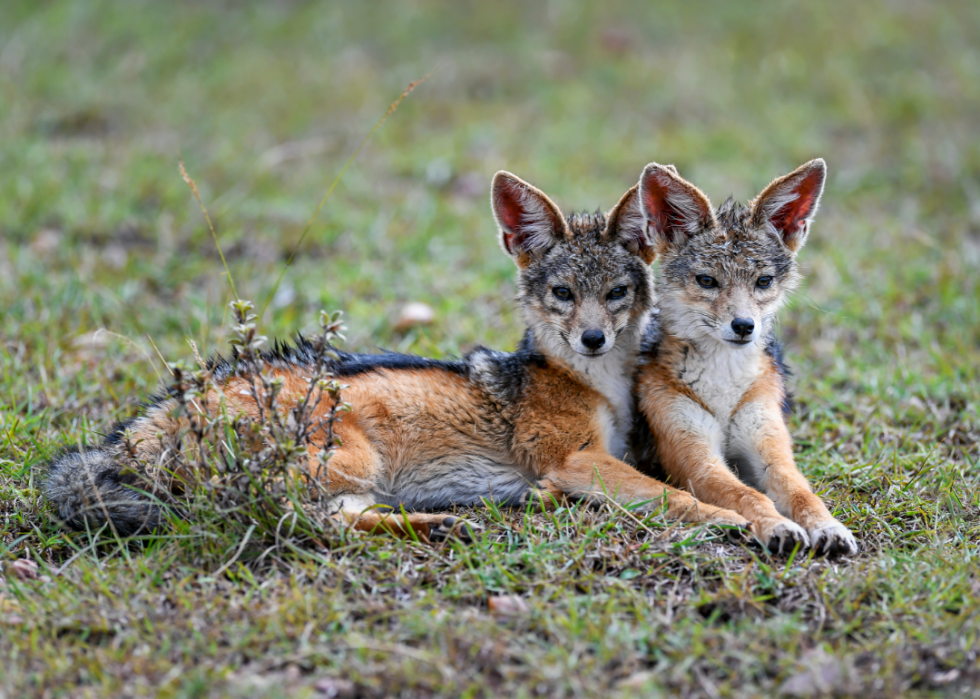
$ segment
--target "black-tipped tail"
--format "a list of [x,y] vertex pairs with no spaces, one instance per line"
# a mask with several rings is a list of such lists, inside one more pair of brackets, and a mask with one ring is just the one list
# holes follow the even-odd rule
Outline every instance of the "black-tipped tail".
[[92,448],[85,451],[75,449],[62,452],[51,461],[43,488],[45,496],[51,502],[60,518],[69,526],[78,530],[96,530],[109,522],[119,535],[124,536],[150,532],[158,528],[162,517],[160,508],[140,491],[146,485],[138,474],[124,468],[112,453],[102,448]]

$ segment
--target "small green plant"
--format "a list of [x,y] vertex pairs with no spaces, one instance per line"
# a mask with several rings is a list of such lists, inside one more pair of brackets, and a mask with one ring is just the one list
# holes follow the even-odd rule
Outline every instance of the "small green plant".
[[[146,492],[160,501],[171,514],[171,525],[199,532],[248,533],[249,539],[291,547],[319,545],[336,534],[327,490],[329,462],[338,442],[333,427],[349,406],[341,400],[344,387],[330,375],[330,362],[337,357],[333,344],[343,338],[341,314],[321,312],[319,333],[301,340],[312,358],[304,389],[288,388],[263,351],[268,339],[258,332],[253,303],[239,299],[230,304],[235,319],[229,360],[216,358],[190,369],[180,363],[170,365],[171,379],[165,391],[174,401],[173,414],[182,430],[162,469],[138,461],[134,436],[127,431],[122,440],[137,470],[146,481]],[[234,377],[240,377],[234,389],[248,392],[254,403],[254,411],[230,413],[223,395]]]

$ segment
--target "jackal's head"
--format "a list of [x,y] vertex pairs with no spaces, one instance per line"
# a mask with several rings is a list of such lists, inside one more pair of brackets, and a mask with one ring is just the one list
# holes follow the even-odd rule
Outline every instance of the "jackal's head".
[[647,225],[657,251],[662,257],[659,287],[662,321],[666,332],[684,339],[744,348],[766,341],[779,306],[800,281],[796,255],[805,242],[827,177],[824,160],[817,159],[774,181],[747,207],[729,200],[714,212],[706,195],[682,178],[673,167],[650,163],[641,177],[640,192],[644,211],[649,213]]
[[577,365],[581,361],[595,361],[617,349],[635,351],[654,301],[652,277],[649,265],[656,256],[646,232],[636,187],[630,190],[609,214],[577,214],[566,218],[544,193],[511,174],[501,171],[496,174],[492,187],[492,208],[500,230],[501,244],[519,267],[519,302],[542,350]]

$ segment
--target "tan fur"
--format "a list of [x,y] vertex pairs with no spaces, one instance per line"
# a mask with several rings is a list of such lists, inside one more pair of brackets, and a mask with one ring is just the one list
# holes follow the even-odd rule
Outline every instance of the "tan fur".
[[[551,364],[531,370],[533,389],[522,402],[509,406],[494,406],[463,377],[438,370],[379,370],[344,379],[350,383],[343,396],[353,407],[334,428],[343,445],[329,459],[327,473],[320,473],[316,454],[321,445],[315,434],[309,449],[311,469],[332,496],[364,495],[381,482],[394,483],[400,476],[452,454],[483,454],[496,462],[511,463],[528,474],[529,497],[536,497],[544,508],[567,495],[602,500],[608,498],[624,504],[645,501],[657,508],[666,495],[667,517],[690,522],[704,521],[747,526],[745,518],[710,504],[698,503],[692,496],[646,476],[605,452],[605,437],[598,413],[611,409],[606,398],[584,383],[569,369]],[[431,529],[443,525],[448,514],[406,513],[345,506],[334,516],[361,530],[377,530],[408,537],[407,523],[421,539],[428,539]],[[175,446],[177,433],[185,431],[189,423],[169,418],[174,403],[168,400],[151,409],[135,433],[138,459],[159,463],[161,436]],[[232,415],[243,413],[257,419],[259,411],[246,381],[236,376],[206,397],[210,412],[222,408]],[[285,379],[279,408],[285,416],[295,399],[305,394],[307,375],[270,367],[268,372]],[[504,436],[508,422],[517,426],[510,448]],[[451,471],[433,477],[453,478]]]

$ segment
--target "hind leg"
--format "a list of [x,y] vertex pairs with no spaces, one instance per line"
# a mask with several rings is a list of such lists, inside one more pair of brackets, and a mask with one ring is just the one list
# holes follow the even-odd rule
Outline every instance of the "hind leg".
[[361,430],[351,425],[344,425],[337,431],[343,445],[333,453],[324,470],[315,456],[316,448],[311,446],[311,471],[325,487],[339,509],[332,518],[347,524],[356,530],[372,532],[381,531],[403,538],[417,538],[423,541],[438,541],[453,537],[466,541],[472,538],[471,527],[461,519],[450,515],[412,512],[404,513],[395,512],[390,507],[377,504],[373,493],[376,481],[383,468],[381,456]]
[[451,515],[409,512],[410,513],[398,513],[385,506],[380,511],[371,498],[341,498],[341,510],[334,514],[333,518],[347,524],[356,530],[376,533],[383,532],[402,538],[416,538],[424,542],[435,542],[453,538],[469,543],[473,537],[472,527],[460,518]]

